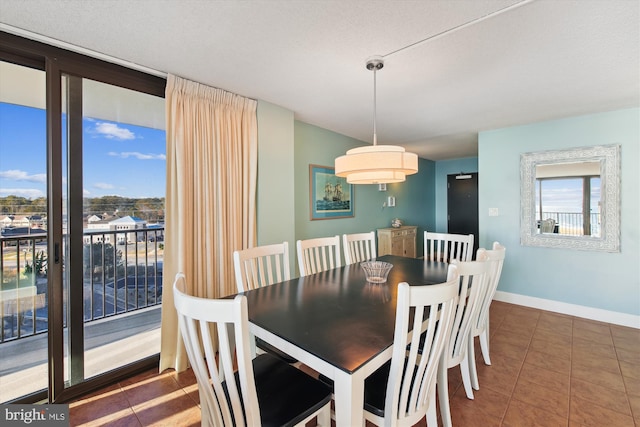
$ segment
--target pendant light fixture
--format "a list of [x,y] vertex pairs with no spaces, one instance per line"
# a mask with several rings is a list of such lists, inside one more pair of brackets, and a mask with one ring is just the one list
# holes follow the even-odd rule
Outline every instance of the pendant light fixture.
[[373,130],[373,145],[355,148],[347,151],[346,155],[341,156],[335,159],[335,174],[340,177],[346,177],[348,184],[375,184],[404,182],[407,175],[418,173],[418,156],[413,153],[406,152],[403,147],[391,145],[377,145],[376,124],[376,72],[384,67],[383,57],[377,56],[367,60],[366,68],[373,71],[374,77],[374,107]]

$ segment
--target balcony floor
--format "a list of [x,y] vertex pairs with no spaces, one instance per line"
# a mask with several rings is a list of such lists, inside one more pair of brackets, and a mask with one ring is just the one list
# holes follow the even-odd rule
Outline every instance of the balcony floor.
[[[115,368],[158,353],[160,349],[160,305],[145,309],[92,322],[85,324],[85,377],[89,378]],[[0,344],[0,402],[5,402],[35,391],[47,388],[47,333],[33,336]]]

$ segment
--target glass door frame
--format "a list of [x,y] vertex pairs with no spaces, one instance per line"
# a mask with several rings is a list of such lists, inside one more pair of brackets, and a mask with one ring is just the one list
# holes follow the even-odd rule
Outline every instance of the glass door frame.
[[[83,270],[82,211],[82,98],[81,79],[86,78],[164,98],[166,79],[66,50],[0,31],[0,60],[46,71],[47,181],[48,249],[49,257],[48,282],[48,377],[48,391],[35,393],[19,399],[12,403],[27,403],[45,400],[51,403],[62,403],[101,387],[158,365],[159,356],[150,357],[87,380],[75,376],[72,372],[82,372],[84,355],[83,342],[83,300],[82,295],[69,298],[71,316],[68,323],[69,339],[72,344],[69,355],[72,375],[71,382],[65,381],[64,336],[65,315],[64,304],[64,274],[68,275],[69,282],[82,281]],[[65,273],[63,254],[64,237],[63,232],[63,154],[63,109],[62,82],[63,76],[70,76],[67,93],[70,97],[67,128],[68,136],[74,147],[66,153],[69,160],[68,173],[77,174],[68,176],[69,223],[68,270]]]

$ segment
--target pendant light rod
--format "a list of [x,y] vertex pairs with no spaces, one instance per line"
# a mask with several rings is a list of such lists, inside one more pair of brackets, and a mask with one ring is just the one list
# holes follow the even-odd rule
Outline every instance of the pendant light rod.
[[377,130],[376,126],[377,112],[377,93],[376,74],[377,70],[383,69],[384,64],[384,59],[380,56],[373,56],[368,59],[366,63],[366,68],[373,71],[373,123],[373,146],[377,145]]
[[374,87],[373,94],[373,145],[377,145],[377,129],[376,125],[377,115],[377,93],[376,76],[376,72],[377,72],[376,68],[373,68],[373,83]]

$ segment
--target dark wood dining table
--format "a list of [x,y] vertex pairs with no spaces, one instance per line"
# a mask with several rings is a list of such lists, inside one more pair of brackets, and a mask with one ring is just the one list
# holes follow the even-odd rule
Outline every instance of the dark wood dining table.
[[334,380],[335,416],[337,426],[363,426],[364,381],[369,375],[391,358],[395,321],[397,285],[404,281],[413,286],[436,284],[446,281],[448,264],[425,261],[421,259],[409,258],[387,255],[376,259],[394,264],[386,283],[378,284],[368,283],[359,263],[344,266],[308,276],[293,279],[246,292],[251,333],[292,356],[316,371]]

